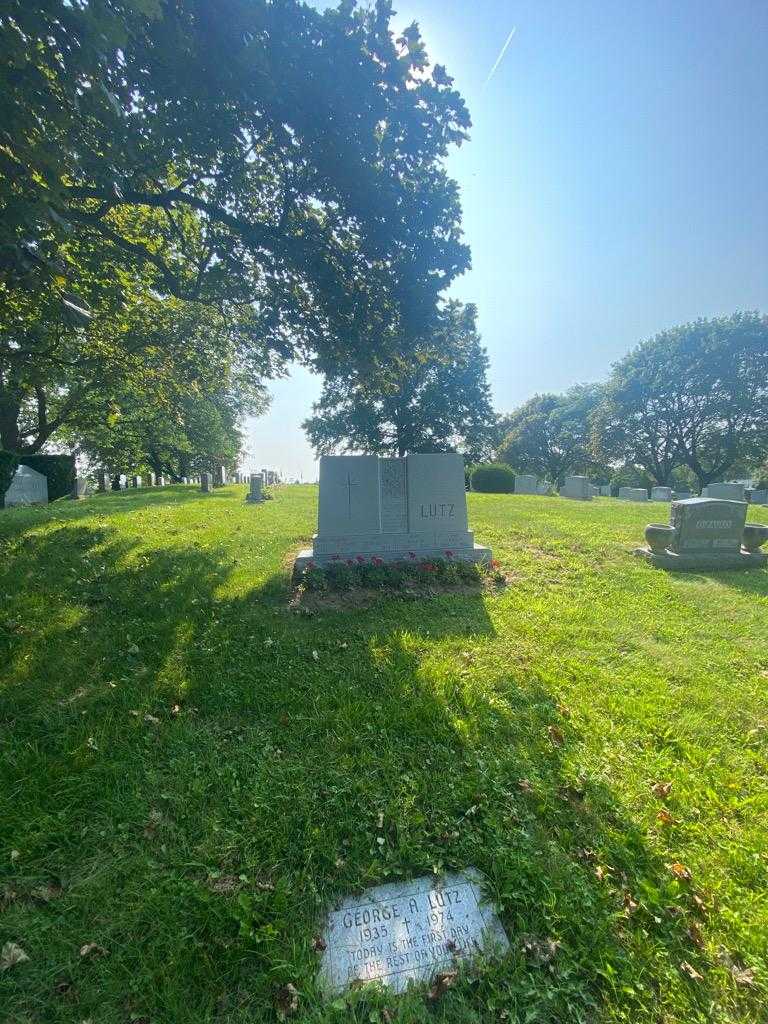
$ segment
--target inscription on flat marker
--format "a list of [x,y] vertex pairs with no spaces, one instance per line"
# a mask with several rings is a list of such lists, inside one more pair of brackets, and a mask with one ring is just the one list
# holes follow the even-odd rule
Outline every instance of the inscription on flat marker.
[[409,982],[428,982],[439,971],[468,962],[477,954],[502,955],[509,945],[505,932],[491,906],[483,901],[479,873],[470,868],[465,872],[440,878],[430,877],[384,885],[368,890],[358,897],[349,898],[329,913],[323,938],[326,944],[320,971],[320,985],[328,995],[337,994],[355,982],[378,981],[397,992],[404,991]]

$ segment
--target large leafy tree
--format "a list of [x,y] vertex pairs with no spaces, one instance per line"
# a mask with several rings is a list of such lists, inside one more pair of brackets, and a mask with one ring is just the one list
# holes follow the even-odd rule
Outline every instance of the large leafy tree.
[[562,483],[566,474],[577,471],[586,471],[597,467],[589,449],[590,431],[590,417],[601,397],[600,385],[576,385],[561,395],[547,393],[536,395],[506,417],[504,423],[507,428],[507,434],[498,451],[499,460],[510,464],[520,471],[545,475],[550,481]]
[[615,365],[601,405],[593,420],[593,450],[614,461],[629,461],[646,469],[661,485],[669,482],[676,466],[687,466],[702,487],[740,466],[759,463],[768,451],[768,318],[755,313],[737,313],[729,317],[698,321],[665,331],[636,348]]
[[458,190],[441,165],[450,145],[464,140],[470,117],[441,65],[430,66],[415,24],[396,37],[390,30],[391,5],[385,0],[364,11],[347,1],[322,13],[297,0],[38,0],[1,0],[0,11],[0,268],[10,286],[45,286],[65,308],[81,303],[79,267],[62,243],[76,236],[98,246],[104,256],[148,274],[154,292],[196,302],[247,306],[259,324],[253,336],[261,346],[286,358],[298,355],[325,368],[420,334],[434,317],[438,293],[468,265],[468,250],[460,239]]
[[313,415],[302,425],[318,455],[344,451],[403,456],[409,452],[463,451],[472,461],[483,457],[491,446],[495,421],[486,375],[488,360],[476,329],[476,307],[451,300],[441,310],[437,326],[429,337],[418,342],[412,355],[360,369],[351,365],[346,371],[327,375],[320,399],[313,407]]

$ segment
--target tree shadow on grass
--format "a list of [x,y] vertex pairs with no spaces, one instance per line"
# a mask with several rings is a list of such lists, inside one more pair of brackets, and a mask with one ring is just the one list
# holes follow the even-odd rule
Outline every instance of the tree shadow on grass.
[[[428,1009],[422,992],[397,999],[400,1020],[486,1021],[505,1009],[515,1021],[598,1021],[632,1013],[639,1019],[658,1020],[657,1000],[674,1000],[686,1021],[705,1020],[713,988],[680,975],[682,960],[701,967],[700,955],[687,931],[694,922],[690,893],[650,851],[644,834],[606,783],[579,770],[580,733],[557,703],[547,679],[522,659],[501,663],[494,651],[495,632],[480,594],[386,602],[357,612],[296,616],[287,610],[287,574],[233,587],[235,565],[223,552],[199,547],[151,550],[123,541],[108,527],[69,522],[51,534],[33,534],[0,569],[0,592],[13,595],[0,627],[5,682],[0,687],[5,805],[1,810],[19,859],[1,868],[11,892],[2,927],[9,941],[23,940],[31,961],[9,975],[11,1012],[22,1015],[44,1005],[54,1021],[72,1011],[116,1020],[134,1016],[170,1021],[271,1019],[274,989],[290,980],[302,993],[297,1020],[339,1020],[313,988],[318,956],[311,946],[329,901],[369,885],[473,865],[484,872],[513,946],[506,960],[474,974]],[[353,995],[344,1019],[367,1021],[394,997],[370,991]],[[43,902],[30,894],[51,879],[64,885],[61,897]],[[77,949],[93,941],[111,954],[84,962]]]

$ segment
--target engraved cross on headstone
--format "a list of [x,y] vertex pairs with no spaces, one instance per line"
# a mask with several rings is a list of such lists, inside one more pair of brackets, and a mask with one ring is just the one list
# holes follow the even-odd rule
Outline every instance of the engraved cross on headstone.
[[347,488],[348,508],[348,518],[352,520],[352,510],[351,501],[352,489],[356,484],[351,477],[351,473],[348,472],[346,476],[346,481],[341,481],[340,486]]

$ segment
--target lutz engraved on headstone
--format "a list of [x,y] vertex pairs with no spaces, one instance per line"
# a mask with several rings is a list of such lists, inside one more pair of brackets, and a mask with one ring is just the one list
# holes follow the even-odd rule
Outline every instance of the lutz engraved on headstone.
[[250,474],[250,490],[246,498],[246,502],[253,503],[260,503],[264,501],[264,497],[262,493],[262,478],[260,474]]
[[475,955],[502,956],[509,947],[507,936],[492,906],[483,900],[480,874],[471,868],[464,872],[439,878],[432,876],[405,882],[390,883],[368,890],[358,897],[350,897],[329,912],[323,936],[325,946],[318,979],[321,990],[329,997],[342,992],[352,984],[378,981],[396,992],[403,992],[410,983],[428,983],[438,971],[468,963]]
[[401,459],[372,456],[329,456],[321,458],[317,533],[313,539],[313,548],[301,552],[296,560],[295,571],[303,569],[310,560],[322,566],[343,559],[367,560],[376,557],[386,561],[434,557],[481,561],[490,561],[490,549],[474,544],[474,536],[468,529],[463,460],[459,454],[414,454]]
[[680,570],[748,568],[764,565],[768,556],[756,549],[768,538],[768,528],[755,524],[746,525],[747,502],[702,497],[672,502],[670,525],[651,524],[645,529],[649,547],[636,549],[634,553],[661,567]]
[[590,484],[588,478],[581,476],[566,476],[563,487],[560,491],[560,496],[576,500],[592,500],[592,495],[590,489]]
[[514,479],[514,494],[538,494],[538,478],[533,475],[523,474],[521,475],[516,475]]
[[6,508],[17,506],[22,506],[34,504],[48,504],[48,492],[47,477],[27,465],[19,464],[9,486],[5,493],[3,503]]
[[662,486],[654,486],[651,491],[651,501],[672,502],[672,490],[670,487]]

